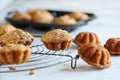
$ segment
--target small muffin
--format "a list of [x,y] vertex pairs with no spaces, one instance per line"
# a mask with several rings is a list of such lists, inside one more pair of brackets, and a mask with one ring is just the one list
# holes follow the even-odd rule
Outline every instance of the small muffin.
[[12,16],[12,20],[19,21],[30,21],[32,19],[31,15],[30,15],[26,13],[16,13]]
[[109,38],[104,46],[107,50],[108,48],[108,50],[110,53],[111,54],[116,55],[120,55],[120,38],[110,38],[110,40]]
[[63,50],[69,48],[71,43],[72,42],[74,38],[73,39],[72,35],[70,35],[67,31],[60,29],[55,29],[53,30],[48,32],[41,37],[41,41],[43,42],[46,47],[47,48],[51,50]]
[[42,11],[43,10],[39,11],[35,12],[36,13],[32,16],[32,20],[33,22],[42,23],[51,23],[52,22],[54,18],[52,14],[47,11],[44,10]]
[[75,19],[68,16],[69,15],[63,15],[65,16],[61,16],[57,18],[52,22],[56,24],[67,25],[76,24],[76,20]]
[[86,62],[91,65],[96,67],[97,68],[107,68],[111,66],[110,55],[109,51],[103,47],[97,44],[89,44],[85,45],[78,49],[78,55]]
[[27,32],[22,31],[24,30],[17,29],[12,31],[11,30],[8,34],[7,32],[6,34],[1,36],[0,38],[0,42],[1,46],[4,46],[8,44],[19,44],[30,45],[34,39],[32,35],[31,35]]
[[80,46],[85,45],[91,43],[95,43],[100,44],[100,42],[97,35],[95,33],[89,32],[83,32],[79,33],[76,37],[75,36],[74,43]]
[[28,47],[30,46],[25,46],[21,44],[10,44],[6,46],[5,46],[0,49],[0,64],[20,64],[25,62],[28,61],[31,55],[31,51],[32,52],[30,48]]
[[32,16],[36,13],[39,12],[47,12],[47,10],[39,9],[33,9],[29,10],[26,12]]
[[0,25],[0,36],[5,34],[11,31],[16,29],[16,28],[9,24],[2,24],[4,25]]
[[67,15],[75,19],[76,21],[85,20],[89,19],[88,15],[85,14],[81,12],[73,12]]

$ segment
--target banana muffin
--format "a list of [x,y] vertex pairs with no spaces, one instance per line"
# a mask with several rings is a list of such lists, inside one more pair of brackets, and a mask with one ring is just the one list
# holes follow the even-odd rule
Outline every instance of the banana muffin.
[[26,32],[24,32],[24,31],[20,29],[15,29],[17,30],[10,31],[10,32],[5,34],[0,37],[0,42],[1,46],[4,46],[8,44],[20,44],[29,45],[33,42],[34,38],[33,37],[30,33]]
[[65,16],[61,16],[55,19],[54,19],[53,23],[56,24],[67,25],[76,24],[76,23],[75,19],[68,16],[69,15],[63,15]]
[[0,26],[0,36],[5,34],[16,29],[15,27],[9,24],[3,24],[1,25]]
[[67,31],[60,29],[55,29],[46,33],[41,37],[41,41],[43,42],[46,47],[47,48],[51,50],[61,50],[68,49],[69,48],[71,43],[73,40],[74,39],[72,35],[70,35]]

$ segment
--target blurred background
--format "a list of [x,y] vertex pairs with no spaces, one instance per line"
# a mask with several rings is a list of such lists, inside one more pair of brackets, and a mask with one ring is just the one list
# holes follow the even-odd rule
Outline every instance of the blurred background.
[[[71,0],[0,0],[0,23],[6,23],[5,18],[8,12],[12,11],[16,11],[17,10],[21,12],[25,12],[26,10],[33,9],[47,9],[54,10],[71,11],[76,11],[87,12],[95,14],[97,18],[94,20],[90,22],[86,25],[77,29],[73,32],[75,35],[79,32],[82,31],[91,31],[97,33],[99,35],[100,33],[101,40],[104,40],[104,38],[106,39],[112,36],[119,36],[120,32],[118,28],[119,28],[120,24],[120,1],[118,0],[73,0],[75,1]],[[107,35],[104,35],[105,34]]]

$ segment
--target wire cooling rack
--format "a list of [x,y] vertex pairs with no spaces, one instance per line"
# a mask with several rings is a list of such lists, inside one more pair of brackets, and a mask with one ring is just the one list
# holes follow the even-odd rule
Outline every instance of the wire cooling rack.
[[[79,58],[76,54],[76,52],[75,54],[76,49],[74,45],[71,45],[71,47],[69,49],[57,51],[54,51],[46,49],[46,47],[42,44],[40,45],[36,45],[31,47],[32,51],[32,55],[29,61],[25,63],[21,64],[13,65],[0,65],[0,73],[6,73],[17,72],[28,71],[34,69],[41,69],[46,68],[52,66],[58,65],[63,63],[71,61],[71,68],[75,69],[77,61],[78,57]],[[15,68],[15,70],[13,69],[14,70],[10,70],[10,66],[11,68]]]

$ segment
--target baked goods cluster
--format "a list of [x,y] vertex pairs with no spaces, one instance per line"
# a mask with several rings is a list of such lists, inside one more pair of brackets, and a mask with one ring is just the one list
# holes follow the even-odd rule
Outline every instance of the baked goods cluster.
[[52,23],[53,24],[57,24],[68,25],[75,24],[79,21],[85,20],[89,19],[89,16],[87,14],[80,12],[73,12],[60,15],[57,15],[49,11],[42,9],[44,10],[40,9],[33,9],[29,10],[24,13],[17,12],[13,14],[12,18],[10,19],[17,21],[31,21],[37,23],[44,23],[48,24]]
[[100,41],[98,37],[95,33],[89,32],[82,32],[78,34],[75,38],[73,42],[79,46],[80,46],[78,49],[78,55],[86,62],[91,65],[96,67],[97,68],[106,68],[110,67],[111,63],[110,59],[110,55],[120,55],[120,38],[109,38],[106,42],[104,46],[101,46]]
[[100,45],[100,41],[97,35],[98,34],[96,34],[92,32],[79,32],[81,33],[77,34],[74,40],[74,43],[78,45],[79,46],[80,46],[78,49],[78,55],[86,62],[91,65],[96,67],[97,68],[107,68],[111,66],[110,55],[109,51],[107,49]]
[[[86,62],[91,65],[97,68],[107,68],[111,66],[110,54],[118,54],[119,56],[120,52],[119,48],[120,46],[120,38],[112,38],[108,39],[104,46],[101,46],[100,41],[97,35],[98,34],[96,34],[92,32],[81,32],[75,36],[75,38],[69,33],[65,30],[59,29],[54,29],[48,32],[43,35],[42,34],[41,40],[47,49],[51,50],[55,50],[56,51],[68,49],[71,46],[72,42],[79,46],[78,50],[77,48],[78,54],[78,56]],[[5,25],[0,25],[0,44],[2,48],[0,50],[0,64],[20,64],[25,62],[28,61],[31,55],[31,51],[32,52],[29,46],[33,41],[34,40],[33,36],[29,33],[19,29],[15,28],[11,25],[7,25],[9,24]],[[35,13],[29,12],[27,12],[31,15],[33,15]],[[69,20],[68,16],[65,16],[67,20],[67,17]]]
[[86,62],[91,65],[97,68],[107,68],[111,66],[110,54],[120,54],[120,49],[119,51],[120,43],[120,38],[112,38],[108,39],[108,40],[104,46],[101,45],[100,43],[101,43],[97,35],[98,34],[96,34],[92,32],[81,32],[76,35],[75,38],[66,31],[64,30],[59,29],[55,29],[53,30],[48,32],[43,35],[42,34],[41,41],[44,43],[45,47],[51,50],[55,50],[55,51],[67,49],[69,48],[71,43],[73,42],[77,45],[79,46],[78,51],[78,56]]
[[0,64],[20,64],[25,62],[29,60],[30,57],[32,52],[29,46],[30,46],[30,45],[33,41],[34,39],[32,35],[31,34],[20,29],[18,29],[13,26],[9,24],[2,24],[4,25],[0,25],[0,35],[1,33],[0,38],[0,46],[1,44],[0,53]]

